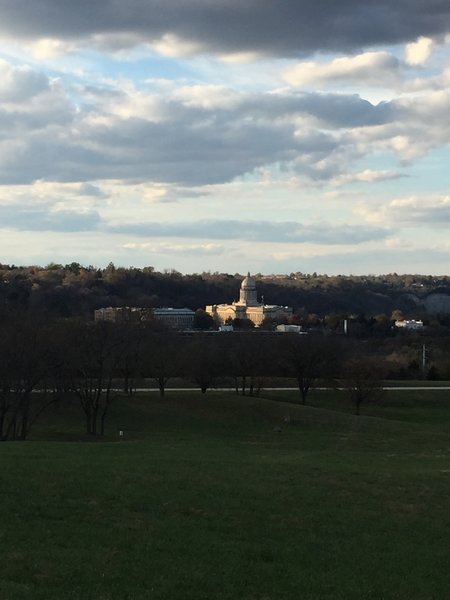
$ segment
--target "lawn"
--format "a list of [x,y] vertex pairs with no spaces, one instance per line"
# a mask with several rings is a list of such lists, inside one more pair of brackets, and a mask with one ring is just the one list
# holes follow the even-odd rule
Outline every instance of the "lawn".
[[380,406],[367,406],[359,418],[352,415],[342,396],[313,394],[311,407],[284,402],[287,392],[268,392],[256,399],[215,392],[204,395],[175,391],[162,400],[154,394],[115,401],[109,420],[105,441],[89,441],[82,435],[83,419],[76,406],[54,408],[34,429],[31,441],[0,444],[0,600],[207,600],[357,600],[374,599],[443,600],[449,597],[450,519],[448,500],[450,493],[450,392],[389,392]]

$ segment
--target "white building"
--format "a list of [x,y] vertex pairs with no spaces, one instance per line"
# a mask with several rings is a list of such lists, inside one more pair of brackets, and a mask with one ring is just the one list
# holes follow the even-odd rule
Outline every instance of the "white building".
[[399,328],[403,328],[409,330],[416,330],[423,329],[424,325],[422,320],[396,320],[395,322],[395,326]]
[[301,326],[292,324],[281,324],[276,326],[276,330],[277,332],[288,333],[293,333],[303,334],[307,333],[303,331]]

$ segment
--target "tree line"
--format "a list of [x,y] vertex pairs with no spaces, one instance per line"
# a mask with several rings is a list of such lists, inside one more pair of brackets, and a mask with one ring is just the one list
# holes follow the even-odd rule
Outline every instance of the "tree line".
[[[135,306],[144,308],[160,306],[185,307],[195,310],[210,304],[229,303],[238,298],[242,275],[238,274],[204,272],[185,275],[173,270],[158,272],[153,267],[129,268],[117,267],[111,263],[106,267],[84,266],[74,262],[66,265],[51,263],[45,267],[31,266],[0,265],[0,305],[46,311],[54,316],[91,318],[95,309],[107,306]],[[293,307],[298,318],[310,322],[327,317],[332,321],[335,314],[368,320],[366,329],[370,329],[370,319],[378,316],[377,323],[390,318],[395,309],[401,310],[406,316],[430,318],[419,313],[416,298],[423,298],[432,291],[450,295],[450,278],[414,275],[352,276],[330,276],[315,274],[290,273],[283,276],[270,276],[256,275],[259,294],[269,303]],[[433,319],[450,329],[450,316],[442,315]]]
[[[413,360],[418,361],[420,346],[413,346],[413,338],[408,339],[409,346],[394,346],[392,340],[385,346],[338,335],[325,335],[321,332],[305,335],[295,333],[277,334],[270,331],[236,331],[232,333],[194,332],[189,335],[166,329],[158,321],[96,322],[75,318],[66,319],[56,318],[38,312],[7,309],[0,313],[0,440],[25,440],[38,417],[52,404],[64,402],[67,397],[76,398],[89,435],[103,435],[111,403],[118,394],[130,395],[139,387],[156,386],[163,398],[169,381],[179,377],[195,386],[204,394],[213,386],[232,385],[238,394],[253,395],[276,378],[290,378],[295,381],[299,392],[299,402],[306,403],[309,391],[320,380],[331,386],[334,380],[353,382],[355,407],[359,409],[360,404],[383,377],[401,377],[401,370],[407,367],[416,371],[406,371],[406,376],[426,376],[419,364],[412,365]],[[446,344],[438,349],[436,345],[432,350],[450,372]],[[409,362],[400,362],[409,350]]]

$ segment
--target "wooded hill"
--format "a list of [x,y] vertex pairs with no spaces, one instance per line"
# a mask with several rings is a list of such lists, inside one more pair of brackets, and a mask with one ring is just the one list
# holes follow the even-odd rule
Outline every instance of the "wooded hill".
[[[187,307],[195,310],[208,304],[232,302],[238,298],[242,274],[233,274],[205,272],[185,275],[173,270],[161,272],[155,271],[153,267],[137,268],[116,267],[111,263],[104,269],[74,263],[63,265],[52,263],[44,267],[36,266],[19,267],[12,265],[0,265],[0,305],[28,307],[45,310],[56,316],[81,316],[92,319],[94,309],[106,306],[129,306],[152,307],[160,306]],[[416,317],[435,314],[444,315],[450,314],[450,277],[439,277],[416,275],[345,276],[309,275],[298,272],[284,275],[265,276],[256,274],[259,297],[269,304],[292,306],[296,312],[322,316],[334,313],[372,316],[382,314],[390,315],[397,309],[408,315]]]

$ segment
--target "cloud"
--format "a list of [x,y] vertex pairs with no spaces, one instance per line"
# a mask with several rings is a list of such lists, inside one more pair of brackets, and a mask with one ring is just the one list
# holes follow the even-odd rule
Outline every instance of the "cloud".
[[182,254],[205,255],[218,255],[223,254],[226,250],[222,245],[214,243],[198,244],[174,244],[166,243],[144,242],[130,242],[123,245],[124,248],[137,251],[144,252],[171,254]]
[[343,0],[337,3],[333,0],[309,0],[300,3],[296,0],[285,0],[282,5],[270,0],[248,0],[242,3],[235,0],[205,0],[190,2],[183,0],[131,0],[122,4],[112,0],[93,2],[89,0],[42,0],[35,2],[20,0],[9,2],[3,0],[0,5],[0,27],[5,37],[13,36],[31,40],[62,40],[66,42],[80,42],[113,48],[125,48],[148,42],[163,54],[171,56],[205,52],[221,54],[258,53],[282,56],[295,56],[311,54],[319,50],[346,52],[369,46],[406,43],[421,36],[430,37],[447,33],[449,28],[450,6],[446,0],[438,0],[426,4],[421,0],[380,0],[374,3]]
[[433,51],[435,45],[432,39],[422,36],[415,42],[411,43],[406,46],[405,53],[405,59],[407,64],[414,66],[423,65],[427,62],[431,55]]
[[183,106],[208,110],[231,108],[239,104],[239,94],[228,88],[222,85],[191,85],[189,86],[180,86],[171,94],[171,98],[176,102],[180,102]]
[[[170,202],[178,195],[164,191],[164,186],[174,186],[178,189],[226,183],[271,166],[318,183],[354,180],[357,162],[375,153],[386,152],[396,154],[401,161],[412,161],[434,148],[448,144],[448,122],[450,111],[450,93],[442,91],[373,104],[355,94],[280,91],[270,93],[237,91],[222,85],[185,85],[167,88],[144,84],[138,90],[131,81],[109,79],[105,85],[73,86],[60,79],[51,78],[26,65],[11,65],[2,60],[0,68],[4,75],[0,89],[4,99],[0,106],[0,184],[22,184],[40,180],[67,182],[120,180],[124,182],[151,182],[162,186],[152,198]],[[371,183],[390,176],[389,172],[376,175],[368,173],[358,176],[360,181]]]
[[2,229],[12,229],[22,231],[43,231],[66,232],[88,231],[96,229],[101,221],[99,214],[95,211],[86,211],[82,212],[74,210],[54,210],[44,207],[19,207],[15,205],[0,205],[0,225]]
[[159,40],[153,41],[151,45],[155,51],[164,56],[168,57],[189,56],[201,52],[202,45],[193,41],[184,40],[174,33],[164,33]]
[[328,63],[310,62],[303,62],[287,69],[284,73],[284,79],[292,86],[325,86],[329,84],[343,83],[353,83],[378,86],[386,85],[390,86],[398,82],[399,76],[400,61],[387,52],[368,52],[355,56],[337,58]]
[[205,239],[244,240],[256,242],[295,243],[313,243],[329,245],[340,244],[359,244],[372,240],[385,239],[391,232],[384,227],[370,227],[346,225],[332,225],[328,223],[305,224],[290,222],[249,221],[227,220],[202,220],[194,223],[160,223],[152,222],[136,224],[131,223],[108,227],[111,233],[129,234],[148,237],[172,237]]
[[397,198],[389,202],[375,208],[372,206],[364,204],[357,207],[356,212],[360,215],[368,222],[373,223],[394,224],[400,227],[407,227],[425,225],[431,225],[439,227],[447,227],[450,222],[450,196],[439,196],[429,197],[412,196],[408,197]]
[[85,196],[99,198],[105,198],[109,195],[99,187],[86,182],[84,182],[79,186],[78,191],[81,196]]
[[281,260],[272,268],[278,272],[288,272],[294,270],[296,264],[302,264],[302,272],[312,272],[327,273],[328,275],[341,274],[367,275],[369,273],[428,273],[436,275],[440,273],[444,275],[448,273],[448,266],[450,258],[450,250],[444,247],[434,248],[420,244],[416,247],[400,248],[381,247],[365,249],[352,249],[343,251],[333,250],[333,254],[329,252],[322,253],[314,252],[304,257],[303,253],[292,260],[289,256],[285,260]]
[[30,44],[31,55],[38,60],[42,60],[51,59],[65,55],[76,50],[75,44],[68,43],[58,39],[42,38]]
[[368,183],[368,184],[386,181],[393,180],[405,177],[405,175],[396,171],[384,170],[380,171],[369,169],[362,170],[363,171],[341,175],[331,180],[332,185],[340,186],[355,183]]
[[50,83],[46,75],[36,71],[27,65],[13,66],[5,60],[0,59],[0,102],[8,104],[11,103],[28,101],[40,94],[48,92],[50,88]]
[[85,182],[81,184],[63,184],[41,181],[37,181],[32,185],[0,186],[0,228],[19,231],[77,232],[97,230],[102,224],[102,220],[96,205],[104,201],[109,195],[98,186]]

